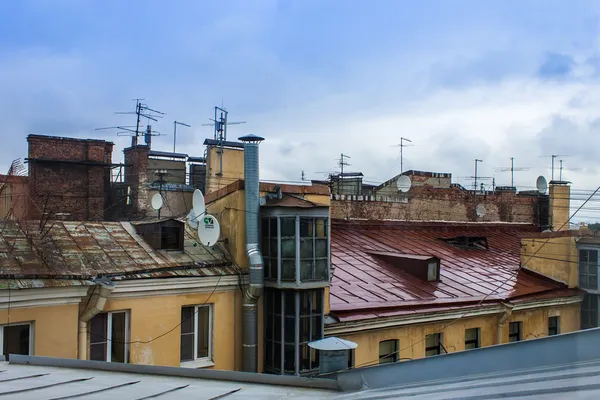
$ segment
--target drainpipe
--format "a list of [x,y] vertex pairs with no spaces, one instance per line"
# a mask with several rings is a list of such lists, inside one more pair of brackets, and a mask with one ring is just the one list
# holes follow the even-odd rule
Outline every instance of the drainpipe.
[[258,301],[262,293],[264,284],[263,259],[259,246],[259,213],[260,209],[259,160],[258,147],[263,138],[253,135],[247,135],[238,139],[244,143],[244,162],[245,216],[246,250],[249,268],[249,284],[244,294],[243,307],[243,371],[248,372],[258,372]]
[[514,305],[507,304],[503,303],[503,304],[506,308],[499,320],[497,330],[497,344],[502,344],[502,333],[504,325],[506,322],[510,317],[511,316]]
[[78,344],[78,359],[83,360],[87,360],[87,343],[88,323],[94,316],[103,311],[107,300],[114,288],[114,282],[107,282],[105,283],[99,284],[99,292],[95,304],[86,310],[79,319]]

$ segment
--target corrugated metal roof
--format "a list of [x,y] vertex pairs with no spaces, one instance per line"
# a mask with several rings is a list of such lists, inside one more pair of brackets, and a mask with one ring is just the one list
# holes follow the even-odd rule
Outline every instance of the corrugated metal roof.
[[[438,311],[471,306],[483,300],[494,303],[504,299],[520,298],[556,290],[563,295],[579,295],[579,291],[566,289],[564,285],[519,269],[520,263],[520,235],[535,230],[533,226],[521,224],[507,224],[401,223],[378,225],[371,223],[333,221],[331,241],[333,277],[331,285],[331,310],[340,321],[399,315],[427,308]],[[374,256],[371,252],[391,252],[436,257],[441,259],[440,282],[426,282]],[[487,237],[489,249],[479,248],[468,249],[456,247],[442,240],[459,236],[474,236]]]
[[18,224],[14,221],[4,221],[0,229],[0,276],[15,276],[21,278],[70,278],[91,277],[101,274],[123,274],[133,277],[135,273],[154,274],[158,276],[172,275],[176,269],[187,269],[194,268],[195,272],[185,271],[183,275],[197,274],[202,275],[231,274],[233,269],[224,254],[216,247],[209,249],[194,240],[191,232],[187,233],[184,242],[184,251],[157,251],[152,249],[136,232],[130,222],[51,221],[41,230],[38,221],[31,221]]

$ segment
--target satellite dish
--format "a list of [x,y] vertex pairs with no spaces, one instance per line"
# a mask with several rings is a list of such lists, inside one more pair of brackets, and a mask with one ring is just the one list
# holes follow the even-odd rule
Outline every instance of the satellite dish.
[[160,193],[157,193],[153,195],[151,199],[151,207],[156,211],[160,210],[162,208],[163,204],[163,199]]
[[483,204],[479,204],[476,208],[476,213],[477,217],[482,218],[486,215],[486,210]]
[[216,218],[209,214],[205,214],[197,219],[198,223],[198,236],[201,243],[207,246],[213,246],[218,241],[220,234],[220,226]]
[[547,187],[547,181],[544,176],[539,176],[536,181],[536,186],[539,193],[544,194],[546,193]]
[[412,184],[411,180],[408,176],[402,175],[401,175],[396,182],[396,184],[398,191],[403,192],[408,192],[410,189]]
[[196,215],[196,216],[201,215],[206,212],[205,211],[205,202],[204,197],[202,193],[199,189],[196,189],[193,194],[193,210]]
[[198,229],[198,223],[199,223],[198,219],[199,219],[195,212],[194,213],[194,209],[191,209],[187,217],[187,221],[188,225],[191,229],[196,230]]

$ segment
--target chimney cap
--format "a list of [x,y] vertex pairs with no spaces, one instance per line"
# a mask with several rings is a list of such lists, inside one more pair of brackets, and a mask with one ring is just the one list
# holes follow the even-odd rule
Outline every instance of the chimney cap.
[[553,180],[548,183],[551,185],[568,185],[572,183],[569,181],[555,180]]
[[243,142],[252,142],[259,143],[264,140],[266,140],[264,138],[253,134],[249,134],[238,138],[238,140],[242,141]]

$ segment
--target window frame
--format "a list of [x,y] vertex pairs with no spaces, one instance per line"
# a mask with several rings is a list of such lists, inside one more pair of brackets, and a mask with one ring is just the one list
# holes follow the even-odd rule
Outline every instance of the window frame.
[[[443,333],[439,332],[440,333],[434,333],[427,335],[426,334],[425,343],[425,357],[430,357],[439,355],[446,354],[446,351],[443,345]],[[437,344],[433,346],[428,346],[427,342],[430,337],[437,337]],[[433,354],[426,354],[431,351],[435,351],[435,353]]]
[[4,336],[5,338],[4,330],[6,327],[23,326],[29,326],[29,332],[28,330],[29,338],[28,355],[32,356],[36,354],[34,354],[34,345],[35,341],[34,332],[34,324],[33,320],[28,322],[22,322],[6,324],[0,325],[0,356],[8,356],[8,354],[4,354]]
[[[108,311],[96,314],[93,318],[103,314],[107,315],[107,326],[105,335],[106,343],[106,350],[104,360],[96,360],[94,361],[115,362],[119,361],[111,361],[112,347],[113,340],[112,337],[112,315],[117,314],[125,314],[125,330],[124,335],[125,339],[124,356],[124,364],[128,364],[130,361],[130,355],[129,357],[130,349],[130,315],[129,310],[118,310],[114,311]],[[91,347],[92,343],[91,324],[91,319],[88,323],[88,330],[90,335],[87,346],[88,350],[88,360],[91,360]],[[95,342],[99,344],[104,342]]]
[[[465,329],[465,350],[467,350],[476,349],[481,347],[481,328],[477,327],[473,327],[475,328],[469,328]],[[467,340],[467,331],[472,331],[474,330],[475,332],[475,339],[473,339]],[[472,344],[475,344],[475,347],[466,347]]]
[[[378,346],[378,363],[381,364],[394,363],[399,361],[399,350],[400,352],[399,343],[399,339],[388,339],[379,341]],[[382,356],[381,353],[381,347],[383,343],[389,343],[393,341],[393,353],[387,353]],[[390,358],[392,359],[389,361],[382,361],[382,359],[386,359]]]
[[[214,366],[214,355],[213,351],[214,347],[213,343],[214,339],[213,331],[214,323],[214,304],[202,304],[200,305],[187,305],[181,306],[181,311],[184,308],[193,308],[193,329],[194,333],[193,344],[193,360],[181,360],[181,348],[180,349],[180,366],[183,367],[198,368]],[[209,312],[208,321],[208,355],[205,357],[198,357],[198,310],[201,308],[208,308]],[[181,328],[183,324],[183,320],[180,321],[179,341],[181,347]]]
[[[518,342],[523,340],[523,321],[512,321],[514,322],[509,322],[509,332],[508,340],[509,338],[509,343]],[[513,326],[517,326],[518,328],[516,332],[517,333],[513,333],[512,334],[511,329]],[[510,339],[516,336],[516,340],[512,340]]]
[[[600,249],[595,247],[589,246],[582,246],[577,248],[578,252],[577,254],[578,258],[578,287],[587,291],[596,293],[600,293]],[[596,252],[596,265],[592,264],[588,261],[582,261],[582,252],[592,252]],[[595,281],[595,288],[590,286],[589,283],[591,281]],[[590,269],[592,266],[595,270],[595,274],[590,274]],[[583,278],[587,279],[587,284],[583,284]],[[588,267],[585,272],[583,266]],[[595,276],[595,279],[589,279]]]
[[[600,326],[600,309],[599,305],[600,301],[600,295],[591,293],[585,294],[581,305],[581,313],[580,326],[581,330],[594,328]],[[592,324],[593,321],[596,324]]]
[[[560,316],[549,316],[548,319],[548,336],[552,336],[557,335],[561,333],[560,320]],[[551,324],[551,321],[556,321],[555,325]]]

